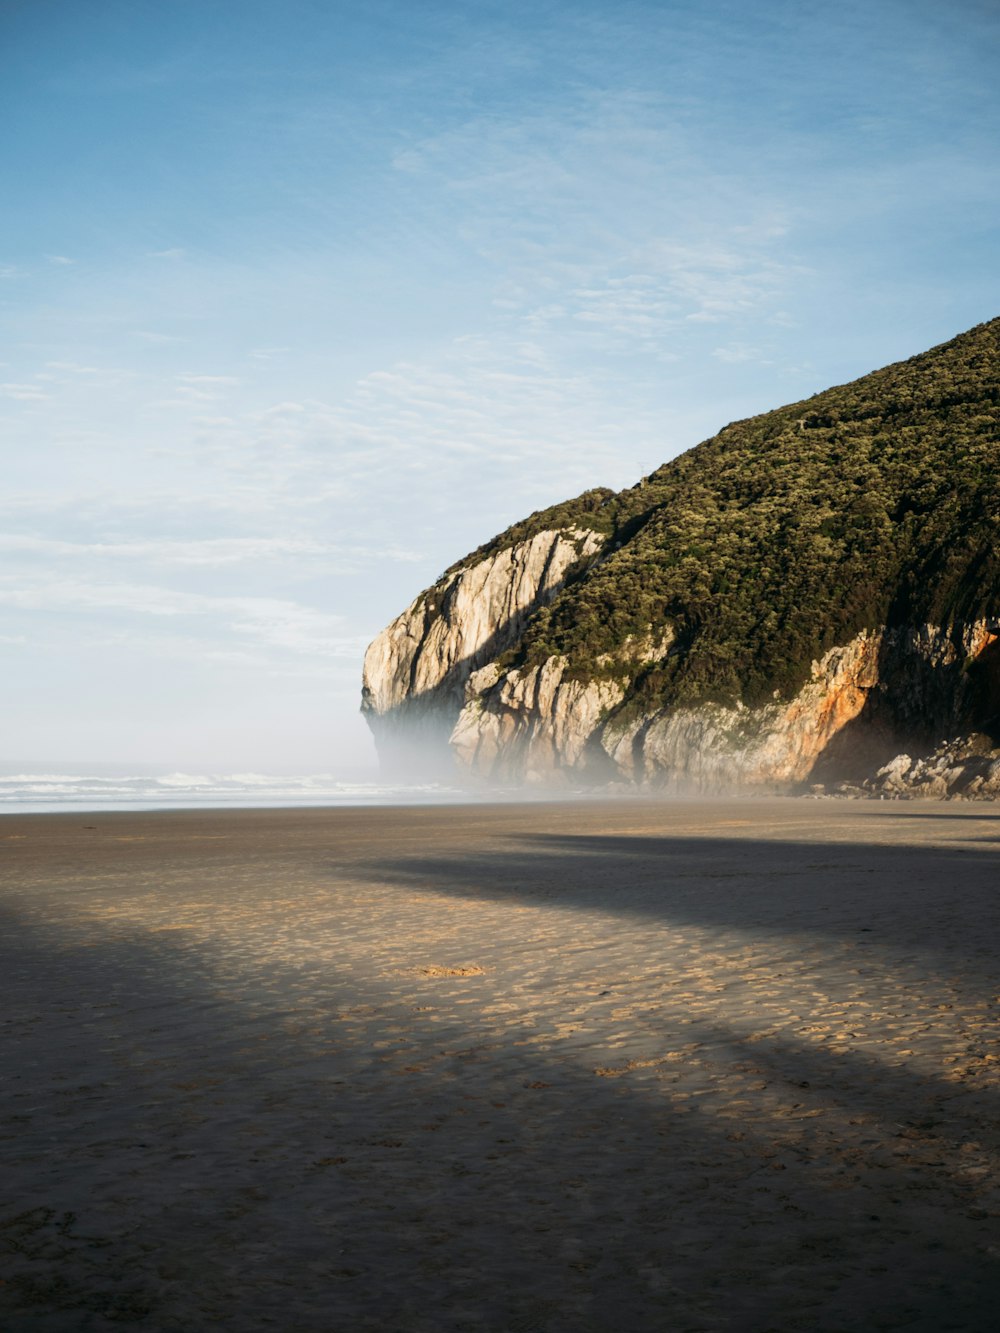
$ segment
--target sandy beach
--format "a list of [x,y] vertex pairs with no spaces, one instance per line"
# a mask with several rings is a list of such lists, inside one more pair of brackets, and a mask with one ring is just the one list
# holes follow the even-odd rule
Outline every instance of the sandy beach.
[[3,1060],[0,1329],[90,1333],[105,1330],[456,1333],[767,1330],[993,1330],[1000,1293],[1000,1048],[1000,811],[967,804],[749,800],[7,816],[1,820]]

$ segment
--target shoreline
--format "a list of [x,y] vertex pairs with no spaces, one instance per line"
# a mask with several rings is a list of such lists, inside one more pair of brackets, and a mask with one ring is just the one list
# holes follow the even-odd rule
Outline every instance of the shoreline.
[[950,805],[988,807],[1000,804],[1000,796],[992,794],[961,794],[929,795],[922,793],[863,791],[785,792],[727,791],[710,794],[673,792],[660,794],[644,790],[608,792],[600,789],[563,792],[555,789],[537,790],[512,787],[506,795],[499,791],[458,793],[394,800],[384,798],[300,801],[251,801],[235,798],[230,801],[199,801],[156,804],[138,800],[131,803],[90,805],[69,800],[59,804],[29,801],[0,805],[0,817],[34,815],[188,813],[208,811],[220,814],[245,810],[264,811],[390,809],[489,807],[507,808],[520,805],[580,805],[628,803],[663,805],[682,803],[724,804],[728,802],[829,802],[837,804],[924,803],[936,807]]

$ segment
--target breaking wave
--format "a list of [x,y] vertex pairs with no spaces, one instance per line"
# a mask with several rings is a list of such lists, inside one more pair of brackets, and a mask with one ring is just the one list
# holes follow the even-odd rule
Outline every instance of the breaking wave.
[[356,805],[451,802],[471,799],[468,792],[439,783],[395,784],[341,780],[328,774],[287,777],[253,773],[224,774],[192,774],[176,772],[157,776],[26,773],[0,776],[0,812],[45,813],[68,809],[112,810],[242,806],[247,807]]

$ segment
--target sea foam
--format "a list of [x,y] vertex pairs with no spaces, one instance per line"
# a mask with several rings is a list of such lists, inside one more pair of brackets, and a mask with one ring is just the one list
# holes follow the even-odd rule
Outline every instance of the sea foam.
[[356,805],[452,802],[469,799],[469,792],[435,783],[405,785],[343,780],[329,774],[282,776],[254,773],[223,774],[169,773],[158,775],[98,775],[79,773],[27,773],[0,775],[0,813],[43,813],[71,809],[100,811],[136,809]]

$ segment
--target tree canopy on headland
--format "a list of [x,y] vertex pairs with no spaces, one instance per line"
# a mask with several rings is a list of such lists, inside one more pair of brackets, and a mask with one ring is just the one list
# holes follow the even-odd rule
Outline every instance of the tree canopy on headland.
[[591,529],[608,538],[600,554],[581,562],[557,599],[536,614],[503,665],[532,665],[559,653],[579,679],[621,673],[624,647],[673,639],[668,655],[628,666],[631,699],[637,704],[740,700],[750,705],[793,694],[810,675],[812,661],[865,628],[928,623],[944,625],[1000,615],[1000,323],[995,318],[932,350],[786,407],[732,424],[622,492],[599,488],[522,520],[460,563],[465,566],[549,528]]

